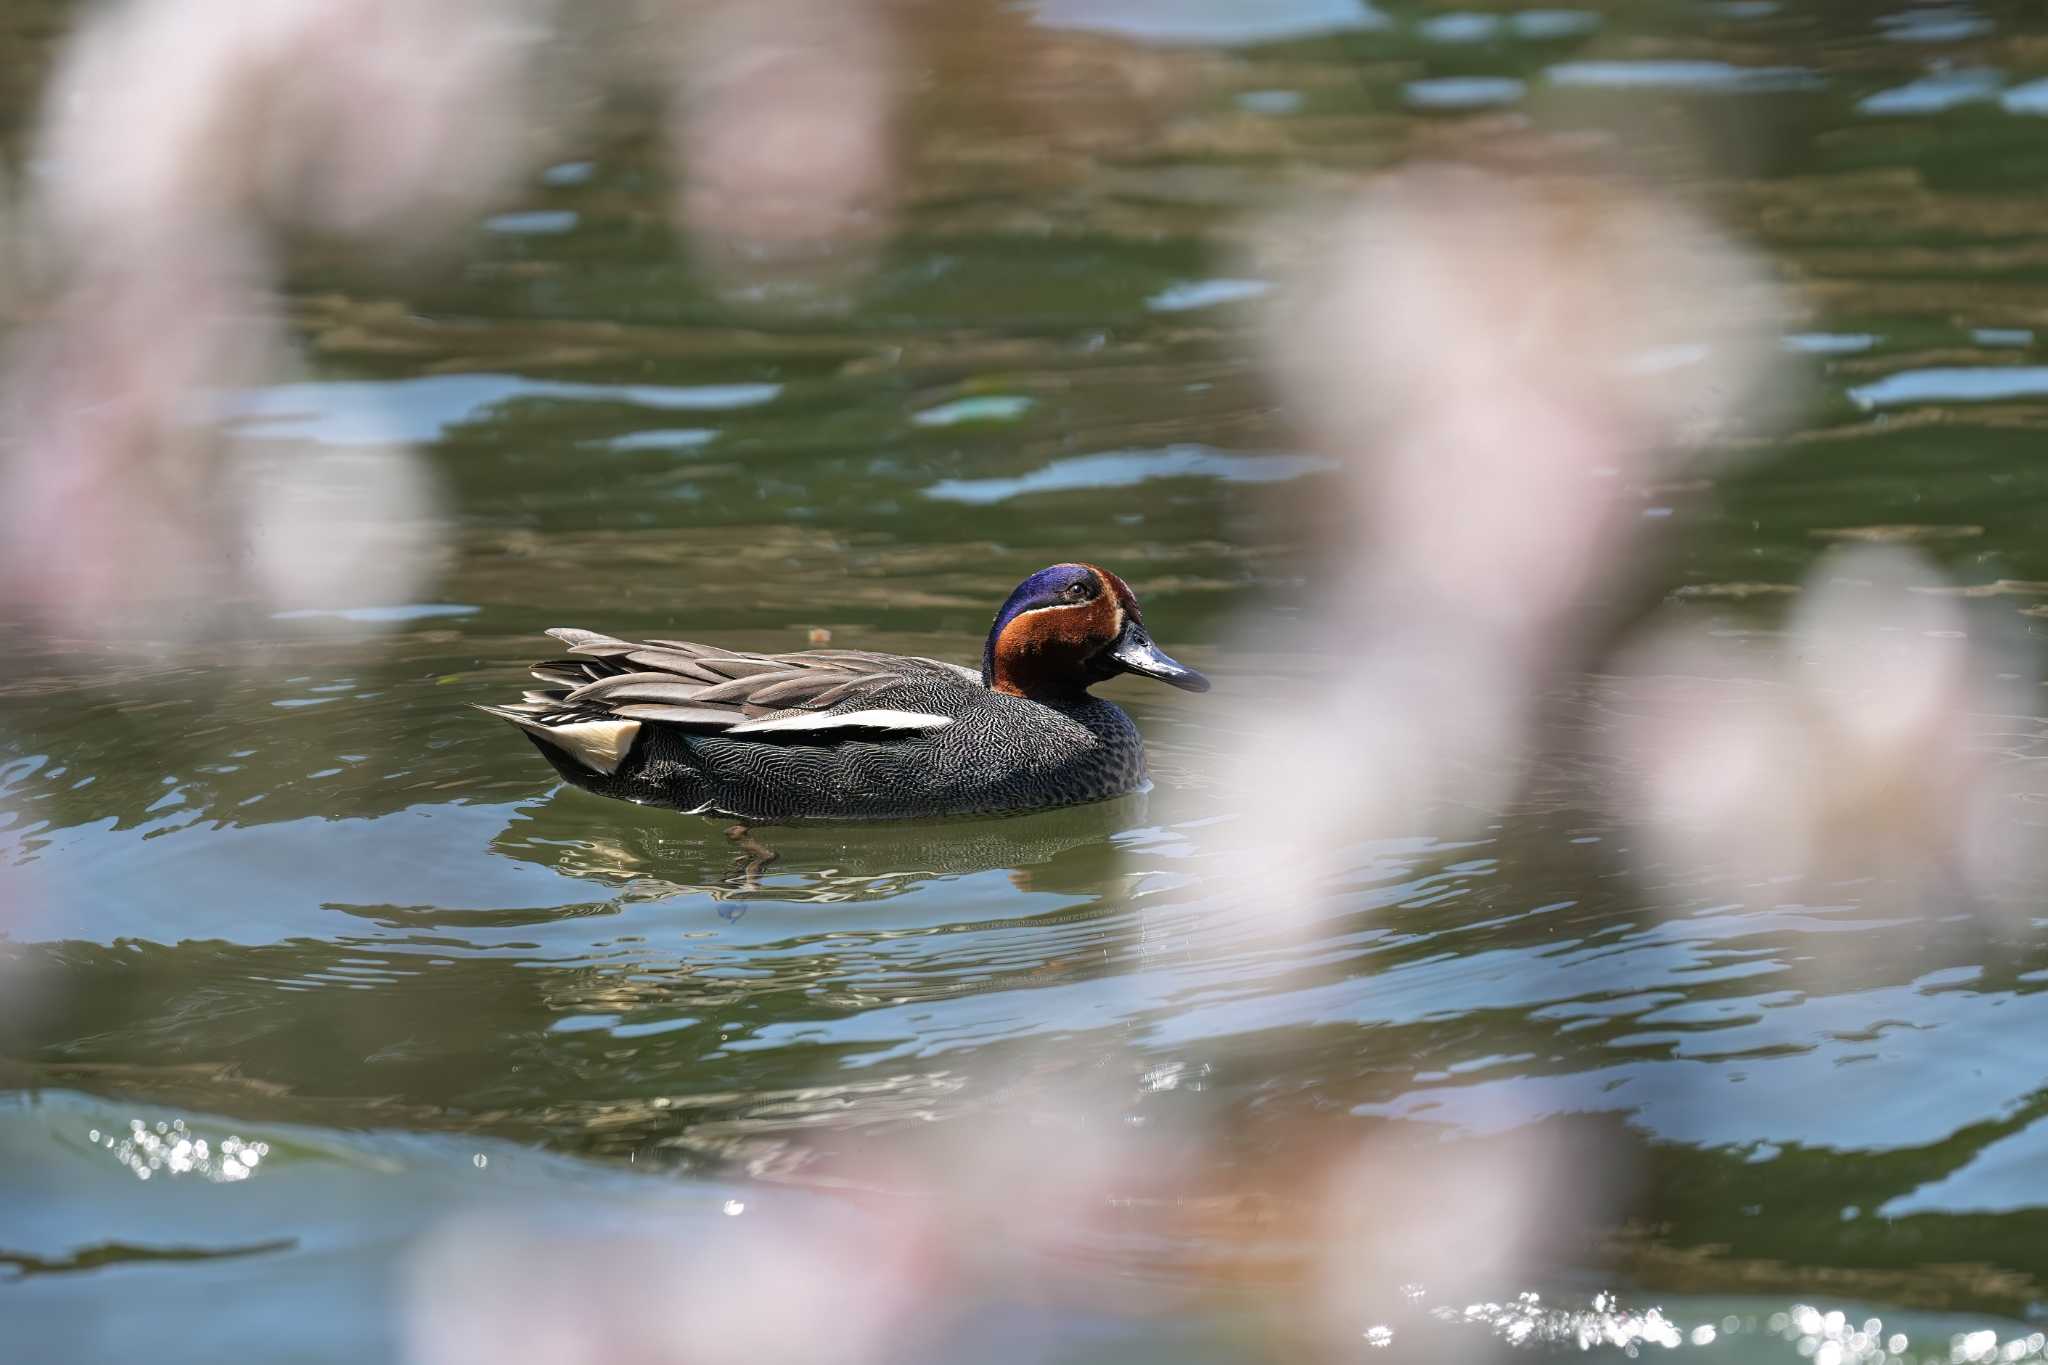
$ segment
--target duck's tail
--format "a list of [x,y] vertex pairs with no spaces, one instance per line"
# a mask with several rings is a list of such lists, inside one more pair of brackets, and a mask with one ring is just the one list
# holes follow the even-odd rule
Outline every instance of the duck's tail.
[[568,755],[589,770],[608,776],[615,775],[630,751],[641,728],[641,721],[601,718],[552,722],[544,718],[551,709],[540,703],[530,701],[522,704],[501,706],[473,703],[473,708],[511,723],[538,741]]

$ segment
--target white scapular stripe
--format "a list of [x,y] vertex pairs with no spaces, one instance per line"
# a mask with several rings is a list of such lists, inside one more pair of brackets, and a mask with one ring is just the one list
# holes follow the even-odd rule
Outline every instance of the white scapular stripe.
[[724,733],[735,736],[763,733],[821,732],[842,729],[861,729],[914,732],[940,729],[952,724],[952,718],[936,714],[881,708],[823,715],[800,715],[749,722],[734,726]]

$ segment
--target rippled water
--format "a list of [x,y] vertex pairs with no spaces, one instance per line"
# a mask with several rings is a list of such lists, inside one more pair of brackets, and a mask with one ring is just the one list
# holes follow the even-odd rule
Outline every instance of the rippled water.
[[[1912,537],[2030,636],[2048,604],[2048,367],[2034,363],[2048,311],[2048,27],[2022,5],[1713,4],[1463,13],[1394,3],[1039,0],[1037,39],[1087,59],[1153,61],[1197,93],[1173,120],[1127,124],[1020,171],[993,131],[940,154],[860,307],[845,317],[767,325],[724,312],[659,230],[643,129],[627,109],[477,232],[458,268],[395,286],[307,248],[292,283],[313,379],[221,400],[250,437],[425,443],[455,508],[432,601],[356,603],[151,663],[10,638],[0,713],[0,1317],[35,1358],[376,1358],[388,1353],[418,1239],[483,1204],[575,1237],[597,1226],[730,1229],[829,1203],[893,1154],[932,1161],[933,1132],[1001,1133],[1084,1094],[1137,1159],[1100,1205],[1136,1211],[1092,1232],[1086,1261],[1126,1291],[996,1299],[961,1330],[1039,1359],[1236,1358],[1319,1196],[1293,1178],[1319,1148],[1363,1140],[1462,1154],[1532,1131],[1628,1173],[1606,1202],[1564,1215],[1542,1278],[1399,1295],[1401,1267],[1362,1288],[1358,1341],[1465,1359],[1499,1343],[1662,1344],[1728,1359],[1876,1359],[1869,1351],[2034,1359],[2048,1298],[2048,918],[1908,917],[1852,884],[1822,904],[1723,904],[1707,867],[1664,870],[1700,892],[1690,913],[1654,912],[1597,776],[1561,755],[1472,843],[1413,838],[1338,850],[1332,905],[1284,948],[1223,913],[1241,888],[1206,835],[1226,799],[1205,699],[1115,684],[1151,742],[1156,789],[1106,806],[996,822],[756,833],[772,862],[712,821],[611,804],[559,786],[523,741],[465,706],[503,695],[553,624],[795,649],[820,627],[839,645],[970,659],[1002,594],[1044,562],[1096,558],[1133,581],[1160,643],[1240,698],[1283,687],[1315,661],[1225,650],[1231,620],[1297,605],[1312,568],[1299,532],[1331,478],[1252,373],[1233,219],[1293,188],[1420,154],[1480,152],[1539,130],[1583,129],[1615,161],[1678,174],[1802,288],[1813,314],[1786,331],[1782,364],[1810,388],[1797,429],[1719,485],[1660,491],[1645,510],[1664,559],[1649,589],[1745,632],[1774,629],[1787,587],[1842,533]],[[1624,683],[1588,676],[1557,701],[1565,734],[1595,733],[1634,703]],[[4,91],[18,117],[55,24],[31,6]],[[2048,730],[2033,712],[1984,723],[1987,746],[2040,757]]]

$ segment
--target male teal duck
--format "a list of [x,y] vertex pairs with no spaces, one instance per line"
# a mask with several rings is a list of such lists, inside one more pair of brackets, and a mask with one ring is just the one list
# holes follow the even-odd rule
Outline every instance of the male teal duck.
[[1117,575],[1092,565],[1068,562],[1027,577],[1004,602],[986,639],[980,671],[928,658],[832,649],[764,656],[668,639],[634,643],[576,629],[549,630],[575,657],[536,665],[532,674],[549,686],[512,705],[478,707],[524,730],[565,780],[601,795],[759,823],[1005,814],[1106,799],[1138,790],[1147,782],[1144,749],[1135,725],[1121,708],[1090,695],[1088,688],[1123,672],[1143,675],[1198,693],[1210,683],[1153,645],[1131,588]]

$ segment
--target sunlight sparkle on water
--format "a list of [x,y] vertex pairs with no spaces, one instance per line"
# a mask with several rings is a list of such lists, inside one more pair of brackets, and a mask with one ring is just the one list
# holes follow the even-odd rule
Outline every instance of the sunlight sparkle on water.
[[1913,1360],[1963,1365],[1967,1362],[2040,1360],[2048,1346],[2048,1335],[2038,1332],[2003,1340],[1996,1330],[1987,1329],[1951,1334],[1946,1348],[1908,1355],[1912,1342],[1905,1332],[1885,1333],[1883,1321],[1875,1316],[1856,1321],[1840,1310],[1826,1311],[1801,1303],[1785,1313],[1772,1314],[1765,1329],[1793,1344],[1799,1356],[1822,1365],[1879,1365],[1886,1361]]
[[1639,1312],[1619,1312],[1612,1295],[1596,1294],[1588,1310],[1544,1308],[1539,1293],[1523,1292],[1508,1303],[1474,1303],[1461,1309],[1439,1308],[1434,1315],[1441,1321],[1480,1324],[1512,1345],[1565,1344],[1585,1350],[1604,1344],[1633,1353],[1644,1344],[1673,1348],[1681,1344],[1682,1332],[1655,1307]]
[[93,1129],[87,1134],[89,1142],[108,1151],[139,1180],[147,1181],[159,1173],[174,1177],[193,1175],[214,1183],[229,1183],[247,1179],[271,1151],[267,1142],[246,1143],[232,1134],[216,1144],[190,1130],[182,1118],[159,1122],[152,1126],[142,1119],[131,1119],[126,1134]]
[[[1582,1307],[1549,1306],[1538,1291],[1525,1291],[1504,1302],[1474,1302],[1460,1308],[1440,1307],[1429,1313],[1440,1324],[1480,1327],[1511,1347],[1613,1349],[1637,1359],[1647,1347],[1728,1350],[1743,1336],[1787,1343],[1798,1358],[1820,1365],[1971,1365],[2042,1360],[2048,1349],[2048,1335],[2038,1331],[2006,1338],[1988,1327],[1923,1341],[1917,1352],[1909,1332],[1887,1328],[1881,1318],[1799,1304],[1763,1318],[1732,1315],[1688,1327],[1666,1316],[1662,1308],[1625,1309],[1611,1293],[1596,1294]],[[1389,1347],[1403,1328],[1396,1323],[1377,1323],[1359,1334],[1369,1347]],[[1418,1288],[1404,1285],[1403,1293],[1412,1302],[1423,1296]]]

